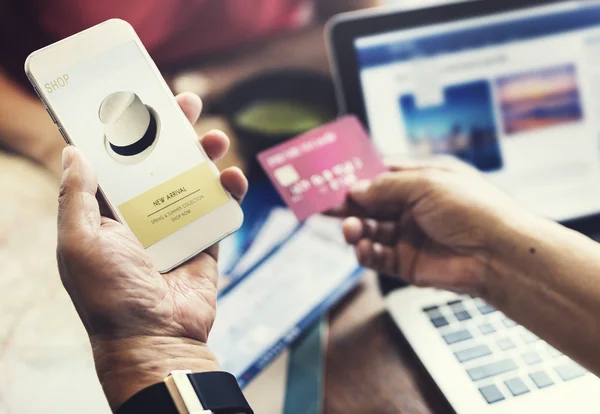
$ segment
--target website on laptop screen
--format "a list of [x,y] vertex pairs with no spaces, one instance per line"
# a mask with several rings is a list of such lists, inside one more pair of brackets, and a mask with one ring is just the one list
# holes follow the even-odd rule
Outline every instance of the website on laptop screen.
[[600,212],[600,4],[579,6],[562,4],[445,24],[360,38],[355,41],[368,120],[375,143],[383,155],[425,156],[440,153],[451,154],[475,166],[532,210],[556,220],[564,220]]

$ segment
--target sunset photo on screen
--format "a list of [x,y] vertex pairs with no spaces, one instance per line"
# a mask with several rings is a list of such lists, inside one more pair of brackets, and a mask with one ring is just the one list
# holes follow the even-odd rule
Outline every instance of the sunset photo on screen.
[[581,121],[583,117],[582,104],[577,82],[577,75],[575,66],[570,64],[542,69],[525,73],[516,74],[499,78],[496,83],[501,114],[505,134],[509,135]]

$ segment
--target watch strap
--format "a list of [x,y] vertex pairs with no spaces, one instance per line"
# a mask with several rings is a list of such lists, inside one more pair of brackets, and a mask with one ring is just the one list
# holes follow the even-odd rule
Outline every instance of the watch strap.
[[116,414],[174,414],[179,414],[179,413],[169,392],[165,383],[161,382],[155,384],[140,391],[128,400],[116,410]]
[[208,372],[199,374],[187,374],[204,409],[210,410],[216,414],[254,414],[240,389],[236,379],[233,375],[223,372]]
[[[245,398],[234,376],[225,372],[213,372],[186,374],[205,412],[211,412],[215,414],[254,414]],[[116,414],[181,414],[165,382],[159,382],[137,393],[117,410]]]

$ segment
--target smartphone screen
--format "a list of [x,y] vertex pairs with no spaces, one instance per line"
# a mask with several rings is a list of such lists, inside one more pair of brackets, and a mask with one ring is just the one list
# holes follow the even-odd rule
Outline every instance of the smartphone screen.
[[221,186],[216,169],[200,149],[194,130],[174,103],[172,96],[134,40],[121,45],[99,56],[39,80],[39,87],[44,89],[45,97],[72,143],[82,151],[97,171],[99,185],[109,201],[146,249],[228,202],[230,198]]

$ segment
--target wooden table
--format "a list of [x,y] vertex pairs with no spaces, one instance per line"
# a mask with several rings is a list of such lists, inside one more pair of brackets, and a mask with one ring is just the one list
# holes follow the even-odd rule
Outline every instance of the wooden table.
[[393,325],[386,315],[374,274],[369,274],[359,287],[358,291],[337,308],[330,317],[330,340],[326,362],[325,413],[412,413],[433,413],[432,409],[427,403],[421,388],[419,372],[413,364],[412,358],[394,335]]
[[[0,413],[16,412],[24,414],[46,412],[101,414],[109,411],[94,371],[88,338],[58,277],[55,254],[58,179],[25,159],[0,152],[0,192],[3,202],[0,206],[0,327]],[[424,413],[441,412],[426,403],[436,399],[424,397],[432,387],[425,384],[409,352],[402,351],[387,320],[374,275],[370,275],[362,282],[361,286],[332,313],[326,367],[325,414],[368,413]],[[199,134],[214,128],[229,130],[220,117],[204,117],[196,127]],[[221,167],[244,164],[239,159],[234,140],[231,153],[217,164]]]

